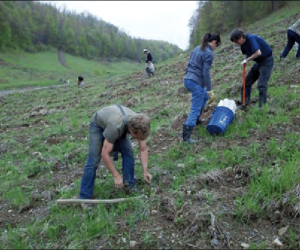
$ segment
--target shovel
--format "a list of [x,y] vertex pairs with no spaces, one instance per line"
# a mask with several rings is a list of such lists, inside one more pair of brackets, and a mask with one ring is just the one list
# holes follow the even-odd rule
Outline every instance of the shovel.
[[243,92],[242,105],[242,109],[245,110],[246,110],[245,97],[245,91],[246,75],[246,64],[243,64]]

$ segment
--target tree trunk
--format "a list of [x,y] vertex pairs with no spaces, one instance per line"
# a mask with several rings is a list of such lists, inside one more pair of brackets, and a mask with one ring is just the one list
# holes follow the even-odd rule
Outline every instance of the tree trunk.
[[237,7],[236,11],[237,15],[235,25],[235,27],[240,27],[242,22],[243,12],[243,1],[237,1]]
[[277,10],[278,8],[278,1],[272,1],[272,12]]

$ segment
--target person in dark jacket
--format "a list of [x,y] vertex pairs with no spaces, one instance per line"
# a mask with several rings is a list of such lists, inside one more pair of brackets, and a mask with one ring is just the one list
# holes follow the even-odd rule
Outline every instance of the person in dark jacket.
[[198,122],[201,115],[203,109],[206,105],[207,101],[214,98],[213,93],[211,90],[211,85],[210,70],[214,57],[213,50],[221,44],[220,35],[207,33],[203,37],[201,46],[197,46],[192,52],[189,59],[186,69],[186,73],[184,79],[184,85],[188,91],[192,93],[190,112],[183,126],[183,141],[190,143],[190,144],[198,142],[198,140],[191,139],[190,137],[195,126]]
[[[264,39],[257,35],[253,34],[245,34],[243,30],[238,29],[234,29],[230,34],[230,38],[231,42],[241,46],[241,50],[245,57],[241,64],[246,64],[250,61],[253,60],[255,63],[247,74],[246,78],[245,89],[245,104],[250,105],[251,88],[253,84],[257,81],[257,87],[259,91],[259,109],[266,103],[267,99],[267,85],[271,75],[274,63],[272,52],[272,48],[266,43]],[[241,89],[241,102],[242,100],[243,86]]]
[[145,68],[146,74],[146,78],[150,78],[151,75],[154,76],[154,70],[155,72],[154,66],[152,62],[153,59],[151,53],[146,49],[144,49],[143,52],[146,58],[145,62],[146,62]]
[[77,80],[78,87],[85,85],[84,84],[84,78],[82,76],[78,76],[78,82]]
[[296,59],[299,60],[300,58],[300,19],[294,23],[287,31],[287,44],[285,48],[280,57],[281,58],[285,58],[288,54],[289,52],[292,48],[296,41],[298,43],[298,47],[296,55]]

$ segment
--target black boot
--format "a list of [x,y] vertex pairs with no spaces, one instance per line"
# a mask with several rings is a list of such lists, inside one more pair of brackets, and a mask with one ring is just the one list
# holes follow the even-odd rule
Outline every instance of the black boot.
[[266,102],[267,96],[267,89],[259,89],[259,108],[262,108],[263,104],[267,103]]
[[193,144],[199,142],[199,140],[195,140],[190,138],[191,135],[194,128],[194,126],[191,126],[183,125],[183,141],[185,141],[191,144]]

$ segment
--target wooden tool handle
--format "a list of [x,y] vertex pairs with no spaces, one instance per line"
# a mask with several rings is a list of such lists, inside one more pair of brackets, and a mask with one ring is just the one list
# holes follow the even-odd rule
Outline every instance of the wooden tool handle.
[[103,199],[105,200],[97,199],[59,199],[55,202],[58,204],[76,203],[91,203],[95,204],[100,203],[116,203],[123,202],[131,200],[138,199],[144,197],[144,195],[141,195],[141,196],[125,198],[111,199]]
[[243,102],[242,104],[245,108],[245,89],[246,75],[246,64],[243,64]]

